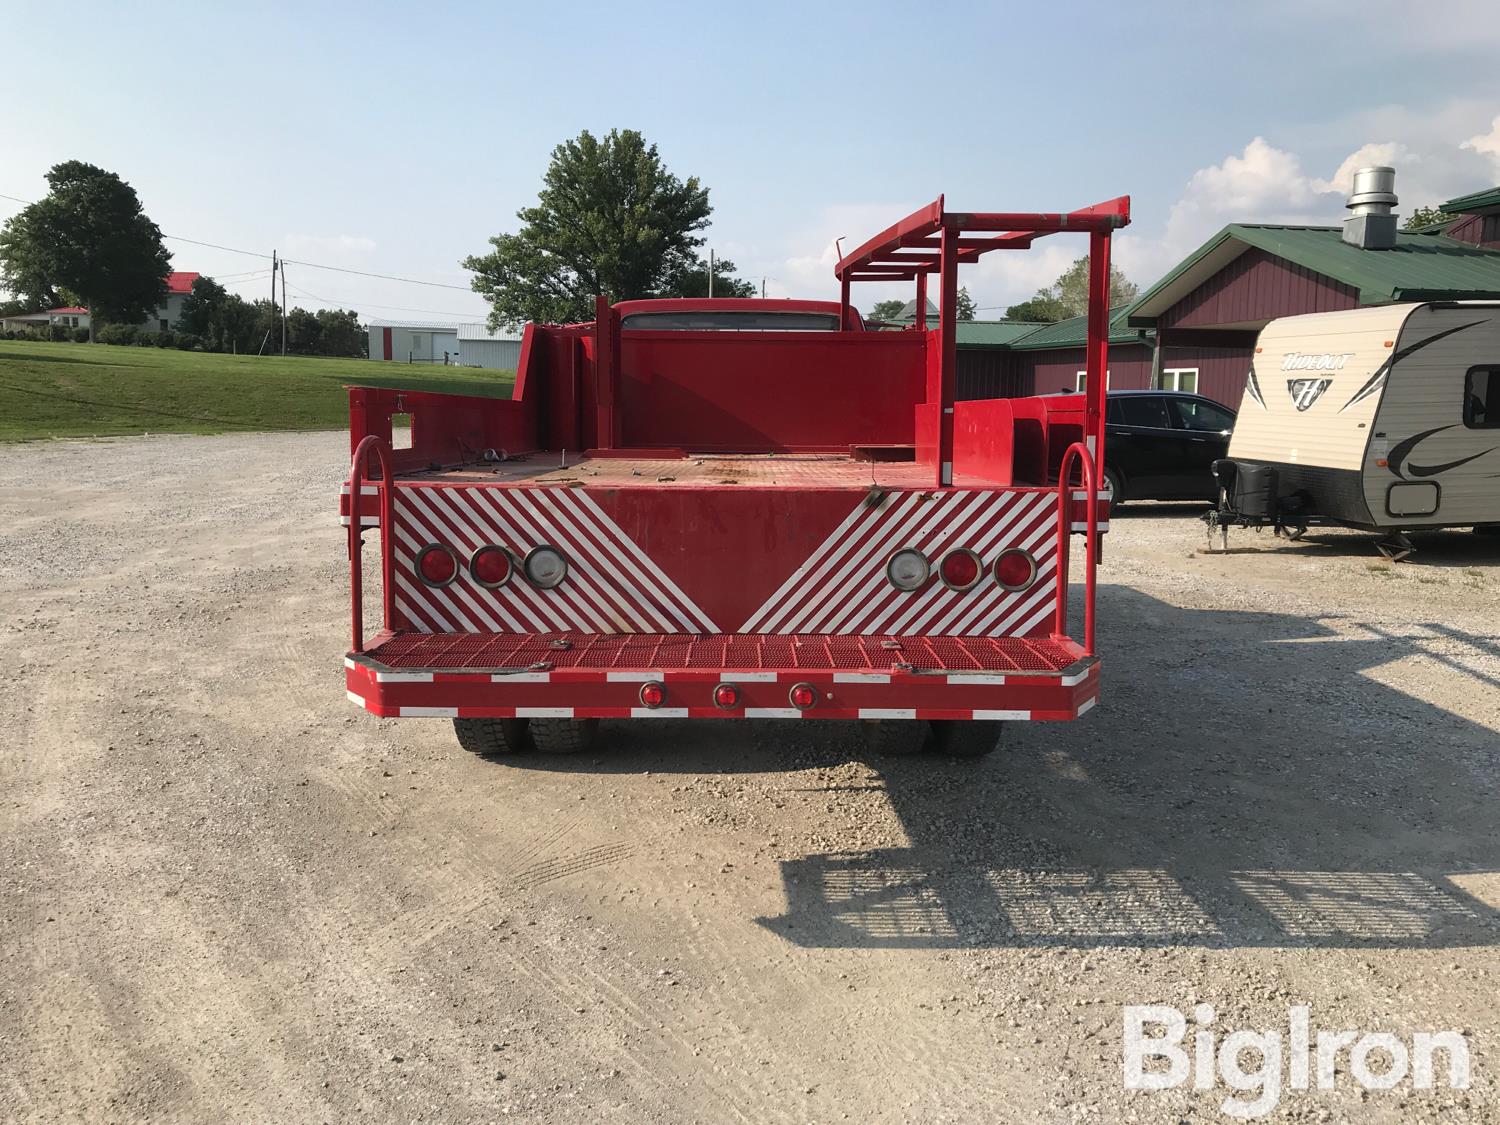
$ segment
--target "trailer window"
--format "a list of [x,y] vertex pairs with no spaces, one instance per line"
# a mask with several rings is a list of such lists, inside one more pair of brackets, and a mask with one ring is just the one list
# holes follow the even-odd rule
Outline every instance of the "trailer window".
[[626,315],[621,322],[621,329],[707,331],[837,331],[838,315],[832,313],[788,312],[700,312],[657,312]]
[[1470,368],[1466,376],[1464,409],[1463,416],[1466,427],[1474,429],[1500,429],[1500,365],[1486,365]]

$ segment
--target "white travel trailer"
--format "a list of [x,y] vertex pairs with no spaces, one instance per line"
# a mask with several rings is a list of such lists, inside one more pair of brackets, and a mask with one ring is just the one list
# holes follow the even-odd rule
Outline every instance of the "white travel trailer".
[[1500,301],[1409,303],[1273,319],[1261,332],[1225,463],[1215,466],[1226,494],[1215,522],[1272,522],[1296,535],[1312,522],[1384,531],[1383,552],[1401,558],[1412,549],[1404,533],[1413,529],[1464,526],[1500,533]]

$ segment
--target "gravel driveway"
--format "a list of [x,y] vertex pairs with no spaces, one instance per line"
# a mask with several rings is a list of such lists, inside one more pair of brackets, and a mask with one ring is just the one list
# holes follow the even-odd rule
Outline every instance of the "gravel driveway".
[[1124,1004],[1213,1005],[1213,1031],[1286,1027],[1289,1005],[1310,1005],[1313,1026],[1395,1033],[1458,1029],[1472,1057],[1469,1089],[1362,1091],[1342,1063],[1332,1090],[1286,1090],[1277,1113],[1314,1121],[1500,1120],[1500,813],[1500,542],[1459,531],[1421,537],[1415,562],[1392,567],[1353,533],[1292,544],[1244,532],[1214,555],[1190,506],[1129,506],[1110,531],[1099,602],[1105,699],[1077,724],[1016,726],[1005,751],[980,762],[862,759],[856,730],[837,724],[620,724],[596,757],[493,765],[460,752],[445,721],[379,721],[345,702],[346,566],[335,504],[347,448],[342,435],[309,433],[4,446],[0,460],[0,651],[14,684],[3,696],[3,866],[0,875],[0,1113],[5,1119],[719,1121],[1217,1120],[1227,1088],[1131,1092],[1121,1086]]

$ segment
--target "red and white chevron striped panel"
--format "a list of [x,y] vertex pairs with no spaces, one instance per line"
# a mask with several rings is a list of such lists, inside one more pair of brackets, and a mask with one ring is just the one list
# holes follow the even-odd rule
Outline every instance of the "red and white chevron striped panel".
[[[938,492],[892,492],[876,505],[859,504],[806,561],[742,626],[741,632],[1003,636],[1025,636],[1046,622],[1055,609],[1057,512],[1056,496],[1045,492],[946,490]],[[951,590],[934,577],[920,591],[904,592],[893,588],[886,578],[886,565],[893,552],[906,547],[921,550],[936,568],[943,554],[956,547],[970,548],[981,557],[987,569],[978,586],[964,592]],[[1038,562],[1038,579],[1029,589],[1017,592],[1003,590],[987,571],[1001,550],[1015,547],[1030,551]]]
[[[716,624],[632,541],[583,489],[429,487],[396,489],[396,607],[423,632],[473,632],[718,633]],[[476,583],[463,566],[456,581],[443,588],[430,587],[416,578],[415,561],[422,548],[436,542],[454,547],[463,559],[483,545],[502,544],[520,559],[535,546],[552,545],[568,557],[569,577],[553,590],[535,590],[518,573],[504,586],[493,590]]]

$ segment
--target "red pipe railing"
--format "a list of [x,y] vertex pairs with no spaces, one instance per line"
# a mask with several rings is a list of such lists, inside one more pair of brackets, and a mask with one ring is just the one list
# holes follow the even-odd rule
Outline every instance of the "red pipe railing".
[[1074,459],[1079,462],[1086,496],[1085,563],[1085,609],[1084,642],[1085,655],[1095,655],[1095,600],[1098,524],[1098,496],[1095,463],[1087,447],[1083,442],[1075,442],[1068,447],[1063,456],[1058,479],[1059,497],[1058,529],[1056,633],[1066,635],[1069,573],[1069,553],[1072,521],[1071,476]]
[[349,508],[350,516],[348,546],[351,569],[352,653],[363,651],[362,512],[362,492],[369,453],[373,450],[379,462],[381,473],[380,498],[380,538],[381,552],[383,627],[391,630],[394,618],[394,594],[392,581],[393,559],[392,542],[394,485],[391,462],[385,442],[379,436],[371,434],[364,437],[357,446],[352,457],[349,482]]

